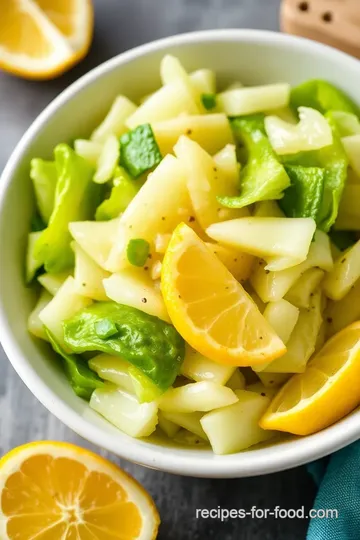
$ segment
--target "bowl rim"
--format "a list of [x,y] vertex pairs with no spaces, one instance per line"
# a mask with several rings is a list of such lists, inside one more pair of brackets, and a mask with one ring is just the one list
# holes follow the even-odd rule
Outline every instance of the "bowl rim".
[[[46,385],[27,361],[26,356],[12,333],[1,297],[0,298],[0,327],[2,331],[0,340],[6,355],[21,379],[38,400],[53,414],[66,425],[79,435],[96,445],[101,441],[101,446],[120,457],[141,465],[172,473],[191,476],[214,478],[231,478],[261,475],[288,469],[311,461],[338,450],[360,438],[360,411],[348,417],[316,434],[272,447],[277,451],[237,453],[225,456],[212,456],[212,459],[202,459],[203,453],[198,451],[196,455],[181,455],[181,451],[175,454],[166,448],[130,438],[125,445],[117,446],[114,435],[106,432],[77,413]],[[331,47],[307,39],[265,30],[236,29],[208,30],[176,35],[157,40],[126,51],[99,65],[73,83],[55,98],[34,121],[23,136],[12,153],[1,176],[0,189],[0,212],[1,212],[13,174],[34,137],[51,116],[77,93],[90,83],[118,66],[125,64],[143,55],[175,46],[194,43],[235,42],[243,42],[264,44],[269,43],[287,47],[297,50],[302,49],[316,54],[318,58],[326,57],[347,65],[351,69],[360,71],[360,64],[358,60]]]

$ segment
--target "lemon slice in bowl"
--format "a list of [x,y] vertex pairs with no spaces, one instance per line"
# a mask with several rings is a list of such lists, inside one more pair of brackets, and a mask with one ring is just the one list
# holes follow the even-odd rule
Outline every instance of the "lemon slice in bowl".
[[223,364],[245,366],[263,363],[279,357],[286,352],[285,346],[264,318],[254,302],[241,285],[217,257],[196,234],[190,227],[182,223],[174,231],[163,261],[161,289],[170,318],[178,331],[193,348],[208,358]]
[[0,68],[20,76],[31,79],[50,79],[59,75],[80,61],[88,51],[92,40],[93,30],[93,8],[90,0],[8,0],[1,5],[0,28]]
[[260,421],[260,426],[264,429],[278,430],[300,435],[308,435],[316,432],[338,421],[360,404],[360,322],[356,322],[341,331],[330,339],[313,359],[308,364],[304,373],[293,376],[281,389],[275,397]]
[[75,540],[80,538],[84,540],[119,538],[143,540],[152,540],[156,538],[160,519],[154,503],[150,496],[137,482],[118,467],[101,457],[89,451],[71,444],[56,442],[34,442],[15,449],[0,460],[0,537],[4,540],[10,540],[30,538]]

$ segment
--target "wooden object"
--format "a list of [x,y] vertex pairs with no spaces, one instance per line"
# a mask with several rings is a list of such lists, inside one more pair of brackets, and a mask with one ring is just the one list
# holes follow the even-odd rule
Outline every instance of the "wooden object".
[[337,48],[357,57],[360,58],[360,0],[282,0],[281,13],[281,29],[285,32],[319,41]]

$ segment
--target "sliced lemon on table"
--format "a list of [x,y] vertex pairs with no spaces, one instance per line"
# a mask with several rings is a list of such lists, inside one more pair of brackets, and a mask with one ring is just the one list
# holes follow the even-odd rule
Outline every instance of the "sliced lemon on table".
[[56,77],[80,61],[88,51],[92,40],[93,30],[93,9],[91,0],[7,0],[1,3],[0,12],[0,68],[23,77],[33,79],[48,79]]
[[275,359],[286,352],[285,346],[264,318],[254,302],[244,289],[223,264],[190,227],[182,223],[174,231],[163,261],[161,288],[169,315],[176,329],[194,349],[213,360],[223,364],[246,366]]
[[278,430],[300,435],[307,435],[318,431],[334,423],[345,416],[360,404],[360,322],[356,322],[341,331],[330,339],[313,359],[308,364],[305,372],[294,376],[285,384],[275,397],[260,421],[260,426],[265,429]]
[[0,460],[0,488],[1,492],[0,525],[0,539],[5,540],[28,540],[32,539],[47,540],[134,540],[151,540],[156,538],[159,522],[159,515],[151,498],[137,482],[123,471],[108,461],[91,452],[67,443],[49,442],[35,442],[15,449]]

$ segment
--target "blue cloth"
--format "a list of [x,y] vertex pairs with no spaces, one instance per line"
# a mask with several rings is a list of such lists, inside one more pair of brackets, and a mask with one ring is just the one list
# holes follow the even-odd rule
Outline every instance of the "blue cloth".
[[322,510],[333,509],[338,511],[338,518],[311,518],[306,540],[360,540],[360,441],[359,441],[337,452],[331,456],[308,465],[308,470],[319,487],[314,504],[314,510]]

